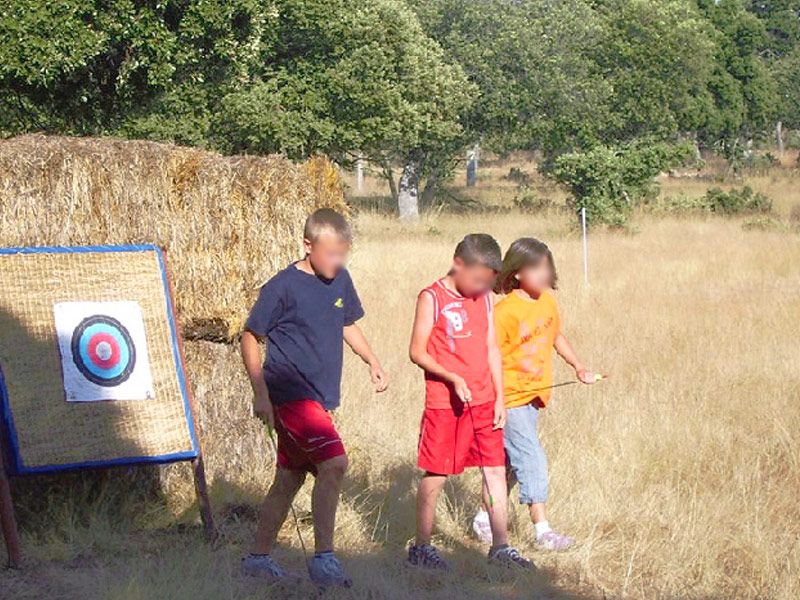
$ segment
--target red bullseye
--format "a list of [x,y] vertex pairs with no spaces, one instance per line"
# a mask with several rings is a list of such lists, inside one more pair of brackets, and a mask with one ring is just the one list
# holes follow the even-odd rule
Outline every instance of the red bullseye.
[[89,340],[87,349],[89,357],[93,364],[101,368],[106,369],[114,367],[120,361],[120,348],[116,339],[112,336],[106,333],[97,333]]

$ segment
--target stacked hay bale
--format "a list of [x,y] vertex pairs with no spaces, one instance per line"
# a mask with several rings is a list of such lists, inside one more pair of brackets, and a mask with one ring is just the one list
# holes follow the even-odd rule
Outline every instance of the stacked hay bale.
[[316,207],[327,206],[346,211],[342,185],[335,166],[322,156],[297,165],[281,156],[225,156],[202,150],[144,141],[27,135],[0,141],[0,244],[7,246],[80,245],[154,243],[166,248],[180,324],[184,335],[187,367],[195,395],[209,479],[224,479],[232,485],[245,487],[262,480],[271,462],[263,431],[249,414],[250,391],[233,342],[262,283],[300,253],[304,218]]
[[304,216],[315,207],[328,206],[344,210],[343,190],[334,166],[321,156],[299,165],[281,156],[224,156],[197,149],[150,142],[94,138],[74,138],[28,135],[0,141],[0,238],[3,245],[68,245],[154,242],[167,249],[181,326],[186,338],[229,341],[239,330],[257,286],[298,253]]

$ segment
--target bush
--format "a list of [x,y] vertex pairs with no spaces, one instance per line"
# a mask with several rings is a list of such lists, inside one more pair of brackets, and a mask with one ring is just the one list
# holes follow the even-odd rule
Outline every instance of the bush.
[[539,196],[534,190],[526,186],[522,186],[518,194],[513,198],[513,206],[522,212],[530,213],[547,211],[553,207],[554,203],[548,198]]
[[800,225],[800,203],[795,203],[790,210],[789,217],[789,221],[794,225]]
[[705,198],[709,210],[713,212],[727,215],[747,213],[769,213],[772,209],[772,201],[766,194],[754,192],[750,186],[746,186],[738,190],[734,189],[727,191],[715,187],[707,191]]
[[550,176],[567,187],[572,194],[568,203],[576,212],[585,207],[587,211],[587,219],[591,224],[600,223],[623,228],[634,205],[642,200],[653,199],[657,196],[658,187],[654,179],[658,173],[686,163],[694,154],[694,148],[689,144],[673,145],[661,143],[646,144],[642,143],[619,147],[597,146],[588,151],[565,154],[556,159]]
[[[767,214],[772,212],[772,201],[766,194],[754,192],[748,185],[742,188],[726,191],[716,187],[708,190],[705,195],[697,197],[681,194],[657,199],[647,207],[654,212],[676,214],[716,213],[724,215],[747,214]],[[797,205],[797,219],[800,223],[800,205]]]
[[791,149],[793,150],[800,149],[800,131],[795,130],[791,130],[785,133],[784,145],[786,149]]
[[776,156],[769,152],[762,155],[753,153],[748,156],[745,162],[745,165],[751,175],[766,175],[774,168],[780,166],[780,161]]
[[648,205],[649,209],[655,212],[673,214],[681,214],[704,213],[709,211],[709,207],[705,196],[690,196],[686,194],[679,194],[676,196],[669,196],[657,199]]
[[526,186],[532,182],[532,176],[528,172],[518,167],[511,167],[508,174],[504,178],[519,184],[521,186]]
[[761,215],[744,221],[741,226],[744,231],[772,231],[782,229],[785,227],[784,223],[770,216]]

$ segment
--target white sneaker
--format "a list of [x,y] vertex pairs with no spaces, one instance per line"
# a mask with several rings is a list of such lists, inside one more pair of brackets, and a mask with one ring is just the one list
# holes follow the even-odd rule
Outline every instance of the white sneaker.
[[241,565],[242,573],[248,576],[258,577],[275,580],[284,579],[288,578],[288,573],[273,559],[268,555],[256,555],[250,554],[242,558]]
[[327,552],[322,554],[317,554],[309,561],[308,568],[311,581],[321,587],[336,586],[348,588],[352,586],[352,580],[345,573],[341,564],[335,555],[331,552]]
[[552,551],[562,551],[571,547],[575,541],[572,537],[558,533],[552,530],[536,536],[536,546],[540,549]]
[[478,540],[486,544],[492,544],[493,539],[488,511],[483,510],[479,510],[476,514],[473,520],[472,525],[473,532]]

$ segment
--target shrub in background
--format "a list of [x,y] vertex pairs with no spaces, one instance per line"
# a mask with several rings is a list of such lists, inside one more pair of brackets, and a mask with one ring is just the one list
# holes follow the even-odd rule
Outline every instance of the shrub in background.
[[549,198],[541,196],[533,189],[527,186],[521,186],[519,191],[512,201],[515,208],[522,212],[529,213],[541,212],[546,211],[554,207],[554,202]]
[[620,147],[596,146],[585,152],[571,152],[557,158],[549,174],[554,179],[567,187],[571,194],[568,205],[579,214],[581,208],[586,208],[588,222],[592,224],[604,224],[614,227],[624,227],[634,206],[644,200],[656,198],[659,185],[653,180],[660,172],[685,164],[695,155],[692,144],[640,143]]
[[742,188],[726,191],[716,187],[709,189],[704,198],[710,211],[726,215],[748,213],[769,213],[772,209],[772,200],[763,193],[755,192],[749,185]]

